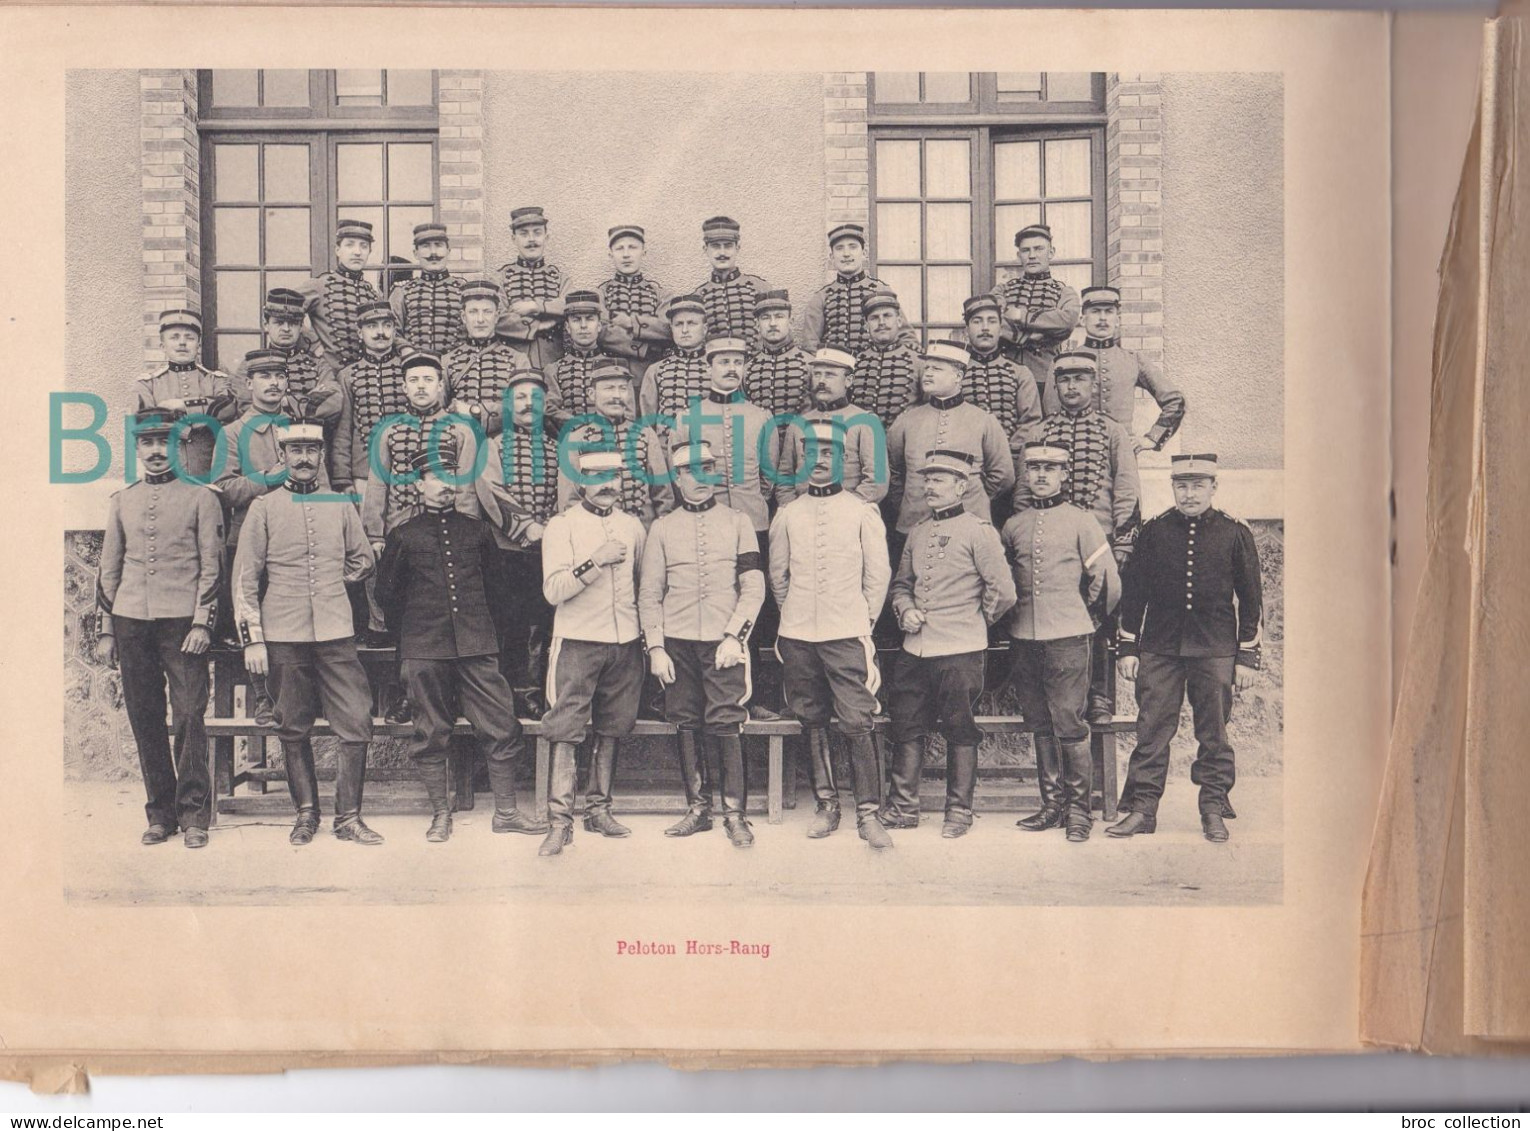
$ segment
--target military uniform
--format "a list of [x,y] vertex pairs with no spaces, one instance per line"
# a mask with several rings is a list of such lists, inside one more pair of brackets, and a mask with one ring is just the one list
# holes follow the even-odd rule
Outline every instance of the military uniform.
[[[1139,710],[1137,746],[1132,753],[1120,808],[1149,818],[1143,832],[1151,832],[1166,781],[1170,750],[1186,695],[1190,701],[1198,747],[1190,778],[1200,787],[1199,811],[1234,818],[1228,796],[1236,778],[1233,750],[1225,730],[1232,706],[1234,664],[1257,670],[1261,661],[1262,584],[1258,551],[1249,525],[1213,507],[1192,518],[1173,508],[1145,523],[1125,575],[1120,620],[1120,648],[1122,656],[1140,656],[1136,685]],[[1215,455],[1174,456],[1171,475],[1215,475]]]
[[[378,568],[376,594],[390,628],[397,634],[402,676],[414,709],[414,729],[408,750],[424,781],[434,817],[428,839],[444,842],[451,833],[448,752],[459,703],[484,754],[495,801],[494,831],[546,832],[546,828],[526,819],[516,808],[514,766],[526,754],[523,730],[514,713],[511,691],[498,666],[499,645],[491,609],[504,598],[496,583],[499,573],[495,539],[487,523],[448,507],[428,507],[389,534]],[[420,452],[413,469],[423,474],[431,467],[429,453]],[[454,461],[442,459],[448,470],[455,470]]]
[[[1025,312],[1023,321],[1016,323],[1005,316],[1002,337],[1008,352],[1031,371],[1039,392],[1045,393],[1054,357],[1070,337],[1079,320],[1081,309],[1078,291],[1046,271],[1036,274],[1024,274],[1006,279],[993,292],[1003,304],[1003,312],[1015,306]],[[1047,225],[1035,224],[1021,229],[1015,236],[1016,248],[1026,238],[1040,235],[1051,241],[1051,230]]]
[[[616,273],[597,286],[602,309],[602,328],[599,346],[603,353],[629,361],[639,378],[671,343],[669,324],[663,312],[673,296],[669,288],[641,271],[628,274]],[[634,225],[619,225],[608,231],[608,246],[624,236],[632,236],[646,243],[646,235],[642,227]],[[636,331],[612,323],[615,315],[629,315],[635,323]]]
[[[748,359],[743,385],[747,398],[774,416],[804,412],[809,404],[811,354],[790,340],[778,347],[772,347],[759,340]],[[782,290],[766,292],[755,303],[755,316],[774,310],[791,311],[789,294]]]
[[[850,275],[839,275],[813,294],[805,304],[801,345],[811,353],[825,347],[841,349],[854,355],[860,355],[871,344],[864,323],[864,303],[872,294],[889,289],[885,283],[862,270]],[[831,248],[840,239],[850,235],[865,244],[864,226],[856,224],[840,224],[828,233],[828,243]],[[904,339],[911,344],[917,339],[905,321]]]
[[[400,334],[416,349],[443,355],[466,338],[461,316],[464,281],[446,269],[430,270],[422,268],[411,278],[395,284],[390,291],[389,300],[398,322]],[[430,222],[416,225],[413,230],[413,240],[416,247],[429,240],[447,240],[445,224]]]
[[[758,540],[749,518],[712,496],[699,503],[684,501],[653,524],[644,549],[639,590],[639,611],[646,651],[664,649],[674,664],[674,682],[664,691],[665,717],[677,726],[681,770],[688,811],[687,818],[669,831],[670,835],[688,835],[711,828],[712,799],[708,768],[714,752],[719,763],[723,814],[735,843],[748,844],[747,787],[740,735],[752,690],[751,663],[745,647],[741,664],[717,667],[718,648],[728,636],[745,646],[764,599],[765,583]],[[710,448],[685,442],[674,447],[671,460],[678,468],[711,462]]]
[[[623,837],[629,832],[611,819],[612,789],[620,739],[631,733],[636,720],[644,674],[637,600],[640,566],[646,540],[644,524],[619,508],[604,508],[583,500],[551,518],[543,542],[543,595],[556,610],[547,682],[548,711],[542,722],[542,735],[553,744],[548,806],[553,831],[542,851],[556,854],[571,837],[575,783],[574,749],[592,727],[596,737],[586,798],[586,829]],[[613,471],[622,459],[620,452],[586,452],[579,463],[583,474]],[[602,567],[590,558],[607,541],[620,541],[627,550],[625,561]]]
[[[452,403],[460,402],[481,426],[486,437],[496,435],[502,426],[503,397],[513,374],[528,367],[529,362],[525,355],[499,338],[493,335],[482,340],[465,336],[442,358]],[[458,305],[459,325],[462,304],[474,299],[487,299],[498,302],[500,293],[497,285],[491,281],[481,280],[463,284]]]
[[[386,417],[411,414],[403,383],[403,354],[396,344],[387,353],[376,355],[369,353],[340,371],[339,379],[342,395],[340,415],[335,428],[333,449],[330,460],[330,477],[337,490],[352,490],[356,484],[371,477],[372,432]],[[372,311],[389,310],[386,304],[373,304]]]
[[[326,422],[326,437],[331,436],[340,410],[338,371],[330,361],[320,342],[301,335],[293,346],[284,348],[268,343],[263,349],[281,355],[287,375],[289,396],[309,399],[309,414]],[[265,318],[284,317],[300,323],[304,317],[305,299],[300,292],[286,288],[274,288],[267,292],[263,312]],[[251,354],[246,354],[233,371],[230,387],[241,410],[249,405],[248,361]]]
[[[156,843],[180,828],[206,831],[212,811],[204,720],[209,692],[207,656],[181,650],[193,626],[211,630],[216,616],[224,537],[222,508],[215,490],[179,479],[170,471],[141,479],[114,493],[110,500],[97,582],[98,629],[102,636],[115,636],[124,704],[134,736],[147,797],[145,810],[150,826],[159,826],[164,835],[144,842]],[[139,413],[136,425],[141,434],[168,433],[174,412]],[[166,688],[168,684],[173,744],[166,728]]]
[[[770,414],[745,399],[742,388],[726,394],[710,388],[702,400],[701,415],[711,418],[693,430],[683,416],[673,435],[672,445],[698,440],[706,443],[717,457],[718,496],[721,503],[744,514],[759,535],[768,531],[770,518],[768,504],[776,489],[771,473],[781,467],[779,430],[771,424]],[[670,498],[661,509],[667,511],[673,504]]]
[[[237,626],[242,644],[266,643],[270,668],[268,679],[276,704],[277,734],[283,749],[289,788],[300,818],[297,830],[306,827],[310,838],[319,821],[317,781],[309,737],[314,720],[322,713],[339,739],[334,825],[337,836],[365,844],[381,843],[381,838],[360,821],[367,749],[372,732],[371,689],[356,651],[355,630],[346,586],[371,576],[376,562],[356,508],[334,500],[313,502],[318,482],[301,483],[289,474],[281,490],[258,496],[250,504],[236,553],[234,595]],[[299,421],[289,424],[281,439],[322,440],[322,427],[315,421]]]
[[[1012,453],[1017,459],[1026,442],[1035,439],[1043,415],[1040,395],[1030,371],[1009,357],[998,346],[991,352],[982,352],[970,344],[962,389],[965,396],[973,403],[993,414],[999,421],[1009,439]],[[970,321],[975,314],[988,309],[1002,315],[998,299],[992,295],[970,297],[963,305],[964,319]]]
[[[835,401],[814,405],[804,413],[808,423],[830,421],[843,436],[843,485],[846,491],[856,494],[868,503],[877,504],[886,496],[889,485],[886,439],[873,413],[843,397]],[[808,484],[806,473],[809,463],[806,453],[806,436],[799,428],[787,428],[783,447],[781,483],[777,486],[777,498],[783,504],[805,494]]]
[[[741,272],[736,266],[723,272],[714,269],[704,281],[694,288],[694,293],[703,301],[708,335],[741,339],[749,343],[752,351],[758,340],[754,321],[756,304],[761,297],[772,289],[769,283],[762,277]],[[726,217],[711,217],[703,223],[703,240],[722,239],[738,240],[741,233],[740,224]]]
[[[807,494],[780,508],[771,526],[769,560],[771,590],[781,610],[777,652],[783,666],[784,691],[792,712],[808,732],[812,783],[818,811],[809,836],[826,837],[838,826],[840,806],[830,758],[827,729],[832,721],[849,746],[858,823],[862,837],[878,848],[891,844],[875,817],[880,801],[882,775],[872,733],[880,680],[870,628],[881,612],[891,575],[885,529],[876,508],[834,483],[809,486]],[[836,442],[831,428],[816,429],[820,444]]]
[[[443,460],[450,456],[461,464],[464,478],[477,462],[477,440],[472,428],[461,420],[450,420],[444,410],[439,410],[417,419],[419,424],[403,421],[388,426],[377,446],[379,466],[389,473],[367,479],[362,504],[363,525],[370,542],[383,541],[389,533],[421,512],[423,504],[415,472],[417,456],[427,452],[434,439]],[[482,518],[483,514],[473,482],[469,480],[455,486],[456,508],[473,518]]]
[[901,340],[888,346],[869,342],[857,357],[850,379],[849,394],[855,401],[871,410],[881,421],[884,429],[890,429],[898,418],[917,402],[922,364],[917,350],[907,342]]
[[[688,347],[676,346],[667,356],[647,369],[641,380],[637,409],[642,417],[664,414],[678,418],[683,415],[693,400],[703,396],[710,384],[709,369],[704,346]],[[705,306],[696,295],[684,295],[672,300],[665,312],[669,319],[682,312],[698,312],[705,315]]]
[[[1100,526],[1061,491],[1016,513],[1005,526],[1001,538],[1014,571],[1017,602],[1008,624],[1013,658],[1011,676],[1025,719],[1033,728],[1042,812],[1021,822],[1021,827],[1036,832],[1068,823],[1073,840],[1085,839],[1091,822],[1092,765],[1086,709],[1090,685],[1091,642],[1097,627],[1115,607],[1120,593],[1116,563]],[[1070,454],[1062,446],[1038,442],[1027,445],[1025,457],[1068,464]]]
[[635,375],[638,371],[633,362],[607,356],[597,347],[584,350],[569,343],[561,357],[543,370],[547,385],[546,400],[546,417],[553,425],[560,429],[575,417],[586,415],[595,411],[589,396],[590,385],[589,376],[595,369],[620,364]]
[[1011,490],[1015,483],[1015,469],[1008,439],[997,419],[958,393],[948,398],[931,398],[901,415],[886,434],[890,483],[885,505],[896,517],[896,531],[905,535],[930,513],[921,493],[908,487],[920,472],[932,450],[957,450],[973,456],[975,474],[969,478],[962,505],[975,514],[992,522],[992,499]]
[[[543,259],[532,261],[518,256],[515,260],[502,265],[497,272],[505,309],[498,322],[497,333],[528,358],[534,368],[544,369],[561,355],[564,344],[562,340],[563,296],[569,285],[569,277],[562,268]],[[526,207],[511,210],[511,228],[547,223],[542,208]],[[523,300],[533,300],[539,305],[537,313],[527,316],[511,313],[509,306]]]
[[[338,370],[359,360],[364,352],[359,330],[359,317],[362,306],[381,301],[381,296],[362,270],[354,272],[338,267],[309,280],[297,289],[304,301],[304,311],[331,367]],[[336,240],[350,237],[373,241],[372,224],[363,221],[340,220],[336,230]]]
[[[621,457],[617,471],[620,495],[618,505],[622,510],[638,519],[646,529],[661,511],[668,509],[671,498],[663,439],[653,427],[637,427],[634,421],[597,415],[599,419],[574,427],[560,442],[566,445],[572,457],[589,447],[614,447]],[[590,369],[586,385],[620,376],[631,381],[631,371],[619,363],[608,360]],[[578,485],[563,466],[560,459],[558,501],[559,510],[572,506],[578,497]]]
[[[222,424],[232,421],[239,414],[229,376],[193,361],[188,363],[171,363],[135,382],[133,412],[140,413],[159,407],[208,416]],[[191,476],[202,478],[216,478],[217,469],[212,467],[217,437],[207,423],[187,420],[181,427],[181,444],[172,466]],[[202,320],[195,311],[178,309],[163,312],[159,324],[161,333],[172,327],[186,327],[202,333]]]
[[[906,615],[915,609],[924,614],[924,622],[906,633],[888,696],[897,751],[891,762],[883,821],[891,827],[917,826],[920,806],[919,785],[928,737],[938,731],[946,740],[947,790],[945,808],[946,836],[961,836],[971,824],[978,748],[982,735],[973,716],[983,688],[988,629],[1014,606],[1015,590],[998,533],[990,523],[958,505],[933,512],[914,528],[907,540],[890,591],[892,608],[901,625]],[[969,477],[971,468],[963,456],[936,452],[924,468]]]

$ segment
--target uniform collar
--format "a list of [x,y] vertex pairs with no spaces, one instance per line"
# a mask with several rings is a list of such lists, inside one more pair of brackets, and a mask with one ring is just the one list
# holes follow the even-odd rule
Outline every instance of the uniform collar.
[[742,388],[726,392],[710,387],[707,392],[707,398],[711,403],[726,404],[734,404],[743,402],[745,398]]
[[167,371],[174,373],[187,373],[199,371],[200,367],[196,360],[188,363],[183,363],[167,362]]
[[519,268],[531,270],[542,268],[545,264],[545,257],[534,260],[528,260],[522,256],[517,255],[516,264]]
[[1071,420],[1080,420],[1091,416],[1098,415],[1098,411],[1094,404],[1086,402],[1085,406],[1078,411],[1071,411],[1059,403],[1058,414]]
[[1023,280],[1048,280],[1052,278],[1052,274],[1049,268],[1037,273],[1031,274],[1027,273],[1021,275]]
[[1064,491],[1060,490],[1055,494],[1046,498],[1037,498],[1033,496],[1030,501],[1030,505],[1037,509],[1049,509],[1060,505],[1066,501]]
[[968,353],[974,362],[986,364],[996,360],[1000,355],[1000,349],[996,346],[991,352],[981,352],[970,346]]
[[144,475],[143,481],[153,485],[161,485],[172,481],[175,477],[173,468],[168,468],[164,472]]
[[898,351],[904,348],[905,344],[902,340],[896,339],[889,343],[879,343],[871,340],[868,344],[870,350],[877,353],[887,355]]
[[396,360],[401,356],[399,347],[394,343],[385,354],[375,354],[369,351],[364,351],[363,358],[375,364],[380,365],[391,360]]
[[598,345],[586,348],[577,346],[570,342],[565,351],[565,356],[571,355],[581,359],[590,359],[600,355],[600,349]]
[[711,282],[721,284],[732,282],[736,280],[740,277],[741,271],[736,267],[720,272],[713,268],[711,275]]
[[841,274],[837,274],[836,281],[845,285],[852,285],[866,280],[867,276],[865,270],[861,269],[850,275]]
[[1084,343],[1086,348],[1094,350],[1099,350],[1113,348],[1118,344],[1119,338],[1117,337],[1105,339],[1086,337]]
[[965,513],[964,507],[959,501],[956,505],[946,508],[932,511],[932,516],[936,521],[941,521],[955,518]]
[[705,344],[694,347],[675,347],[675,356],[690,359],[701,358],[704,354]]
[[287,409],[288,398],[283,397],[283,404],[268,412],[251,403],[245,410],[241,417],[243,421],[252,421],[260,417],[260,423],[253,430],[257,432],[264,433],[270,430],[276,422],[271,417],[284,413]]
[[836,411],[847,407],[850,403],[848,395],[844,395],[831,402],[821,403],[815,402],[813,407],[815,411],[827,412]]
[[626,285],[635,285],[640,284],[646,280],[642,270],[628,274],[624,274],[620,272],[616,272],[613,277],[614,281]]
[[687,511],[699,513],[707,511],[716,506],[717,501],[715,494],[698,503],[694,503],[681,499],[681,506]]
[[305,483],[297,480],[292,476],[288,474],[283,483],[284,488],[293,494],[313,494],[319,490],[319,477]]
[[363,270],[352,271],[342,266],[337,268],[337,274],[341,277],[352,282],[359,282],[363,281]]
[[443,519],[455,510],[455,504],[450,502],[440,506],[424,505],[424,509],[425,513],[438,516]]
[[449,269],[443,269],[436,270],[423,270],[421,274],[421,278],[427,281],[438,282],[446,280],[450,275]]
[[614,507],[602,508],[596,505],[588,498],[583,498],[581,502],[584,509],[591,514],[603,518],[608,517],[613,513]]
[[496,343],[497,339],[492,331],[486,338],[476,338],[468,337],[465,342],[472,348],[479,351],[483,351]]
[[819,498],[830,497],[839,494],[843,489],[842,483],[833,483],[825,485],[817,485],[809,483],[807,491],[810,496]]
[[1214,515],[1218,513],[1215,507],[1209,507],[1199,515],[1192,517],[1186,515],[1176,507],[1173,507],[1172,512],[1180,522],[1186,525],[1202,522],[1209,519]]
[[778,357],[786,355],[796,349],[796,342],[791,336],[784,343],[776,348],[761,341],[757,352],[772,357]]
[[964,403],[964,394],[960,391],[948,397],[941,398],[932,396],[927,399],[927,403],[932,407],[943,411],[955,408]]

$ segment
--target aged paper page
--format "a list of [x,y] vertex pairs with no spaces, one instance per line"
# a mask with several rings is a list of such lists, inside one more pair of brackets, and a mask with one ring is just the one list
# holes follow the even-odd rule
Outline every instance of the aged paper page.
[[[1388,727],[1388,35],[1382,15],[1317,13],[548,11],[184,9],[166,38],[150,11],[6,9],[5,140],[28,161],[4,179],[5,214],[26,219],[27,266],[7,280],[0,346],[14,371],[0,396],[21,425],[3,457],[16,491],[11,552],[0,555],[7,627],[0,640],[7,747],[0,782],[10,833],[0,884],[0,1033],[14,1073],[41,1062],[117,1068],[656,1055],[691,1061],[1358,1049],[1360,894]],[[110,493],[122,484],[121,415],[137,378],[162,368],[160,313],[187,304],[207,318],[203,358],[227,369],[260,343],[259,289],[298,284],[330,265],[329,219],[368,210],[392,243],[375,272],[406,270],[410,225],[432,217],[450,224],[463,274],[516,262],[509,214],[528,204],[547,208],[551,252],[583,287],[608,276],[607,228],[646,225],[655,273],[679,291],[708,271],[697,232],[717,212],[743,219],[742,264],[804,304],[835,272],[824,258],[824,232],[851,221],[874,232],[875,269],[929,339],[960,325],[962,303],[1014,267],[1010,233],[1049,209],[1060,281],[1124,290],[1122,341],[1161,363],[1189,400],[1180,435],[1140,460],[1144,517],[1171,508],[1170,457],[1217,451],[1220,507],[1250,525],[1264,572],[1263,667],[1231,706],[1238,817],[1225,844],[1201,835],[1190,714],[1179,724],[1156,834],[1114,840],[1098,818],[1087,844],[1015,829],[1036,795],[1029,738],[984,745],[974,832],[941,838],[942,783],[926,779],[924,821],[875,854],[847,820],[831,838],[806,839],[813,798],[766,818],[764,740],[750,750],[757,844],[740,854],[719,831],[681,841],[661,833],[682,807],[670,739],[634,744],[615,809],[634,835],[605,839],[578,827],[567,855],[539,859],[533,838],[493,835],[482,795],[446,845],[425,844],[426,812],[399,737],[369,765],[367,821],[387,842],[367,849],[331,837],[328,746],[320,757],[325,824],[312,846],[289,848],[286,787],[239,746],[208,848],[141,847],[143,788],[112,675],[94,663],[93,568]],[[50,484],[49,393],[97,395],[109,408],[110,473],[98,483]],[[1110,746],[1123,783],[1134,741],[1129,724]],[[291,175],[286,148],[309,146],[308,179]],[[1141,436],[1159,413],[1143,393]],[[638,784],[670,807],[641,808]],[[63,470],[91,462],[76,443]]]

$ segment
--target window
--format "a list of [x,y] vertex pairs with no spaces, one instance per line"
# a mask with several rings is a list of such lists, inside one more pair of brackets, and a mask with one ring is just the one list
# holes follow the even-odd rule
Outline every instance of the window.
[[960,326],[963,300],[987,291],[1017,268],[1013,235],[1028,223],[1047,222],[1054,235],[1053,274],[1078,289],[1105,281],[1103,75],[997,73],[964,75],[877,72],[873,77],[871,127],[872,254],[878,276],[899,294],[905,313],[928,341]]
[[383,294],[411,271],[412,227],[436,217],[437,174],[434,72],[426,71],[353,71],[218,70],[202,72],[202,195],[203,315],[207,330],[206,363],[227,370],[262,343],[261,309],[267,289],[298,285],[331,265],[334,224],[342,217],[371,221],[375,235],[370,278]]

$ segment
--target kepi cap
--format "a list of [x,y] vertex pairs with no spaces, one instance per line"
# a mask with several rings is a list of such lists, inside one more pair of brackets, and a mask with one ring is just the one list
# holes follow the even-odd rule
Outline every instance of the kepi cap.
[[448,235],[445,224],[438,222],[427,222],[413,226],[413,242],[415,246],[434,240],[447,241]]
[[926,462],[917,470],[920,475],[935,473],[950,473],[969,479],[973,471],[973,456],[965,451],[950,449],[936,449],[926,452]]
[[996,295],[990,293],[971,297],[964,301],[962,311],[964,321],[970,320],[977,313],[984,310],[991,310],[997,313],[1002,313],[1002,304]]
[[409,469],[420,473],[441,471],[454,472],[458,471],[459,453],[458,440],[454,434],[447,430],[439,430],[431,435],[420,449],[409,458]]
[[385,300],[375,300],[363,304],[359,307],[357,315],[357,323],[361,324],[374,321],[396,321],[396,316],[390,304]]
[[274,288],[267,292],[264,307],[264,313],[267,317],[278,316],[301,318],[304,313],[305,300],[303,295],[297,291],[289,288]]
[[846,351],[830,347],[818,349],[810,360],[810,367],[823,366],[830,366],[849,371],[855,368],[855,357]]
[[866,244],[865,230],[863,225],[856,223],[842,223],[830,229],[827,236],[827,242],[831,248],[842,239],[849,237],[858,240],[864,248]]
[[599,314],[601,307],[601,300],[599,294],[593,291],[585,290],[578,290],[567,293],[565,297],[565,314]]
[[189,328],[201,335],[202,329],[202,321],[198,312],[187,308],[176,308],[162,312],[159,321],[159,329],[161,333],[173,327]]
[[690,312],[698,313],[705,317],[706,309],[702,299],[694,294],[678,295],[670,301],[665,310],[666,317],[672,319],[677,313]]
[[1052,366],[1054,374],[1069,373],[1087,373],[1093,375],[1097,374],[1098,367],[1097,358],[1094,353],[1085,351],[1066,351],[1056,355]]
[[1053,441],[1032,441],[1025,443],[1022,458],[1024,462],[1046,462],[1067,465],[1071,464],[1071,449],[1065,444]]
[[1119,305],[1121,301],[1121,294],[1118,288],[1107,286],[1092,286],[1084,289],[1081,294],[1081,301],[1082,307],[1113,305]]
[[1042,237],[1052,242],[1052,233],[1048,224],[1036,223],[1024,227],[1017,231],[1014,238],[1015,245],[1017,249],[1024,240],[1037,237]]
[[625,237],[635,238],[646,245],[646,233],[643,227],[631,224],[613,226],[608,231],[608,247],[619,239]]
[[167,436],[171,431],[175,423],[186,415],[183,411],[176,409],[155,407],[136,412],[133,417],[134,424],[133,429],[135,436],[143,435],[152,436]]
[[922,358],[946,363],[965,369],[971,360],[968,348],[964,343],[943,339],[931,341],[921,354]]
[[1218,469],[1218,456],[1214,453],[1200,453],[1198,454],[1177,455],[1171,456],[1171,480],[1208,477],[1216,478]]
[[705,355],[709,360],[714,354],[729,352],[734,352],[748,355],[748,344],[744,339],[723,335],[717,335],[707,339],[705,345]]
[[702,231],[704,242],[716,240],[738,240],[741,232],[741,226],[737,221],[725,216],[714,216],[704,221],[702,225]]
[[358,238],[370,242],[374,242],[373,226],[370,222],[353,219],[340,219],[337,224],[335,235],[336,242],[348,238]]
[[756,315],[775,310],[783,310],[788,312],[792,309],[788,290],[782,289],[763,292],[756,299],[754,310]]
[[501,288],[495,280],[488,278],[475,278],[464,283],[461,293],[461,300],[464,304],[471,299],[489,299],[498,304],[501,294]]
[[548,222],[541,206],[527,206],[513,209],[510,215],[510,227],[512,231],[523,227],[537,225],[544,225]]
[[869,314],[875,310],[889,307],[895,310],[900,309],[898,297],[892,290],[884,287],[874,291],[862,301],[862,314]]
[[715,464],[715,458],[709,443],[701,438],[692,438],[674,444],[671,448],[671,465],[675,470]]
[[244,359],[246,374],[252,376],[259,373],[287,372],[287,356],[278,350],[261,349],[247,352]]
[[277,441],[279,445],[303,441],[324,443],[324,426],[321,420],[308,417],[298,417],[277,426]]

